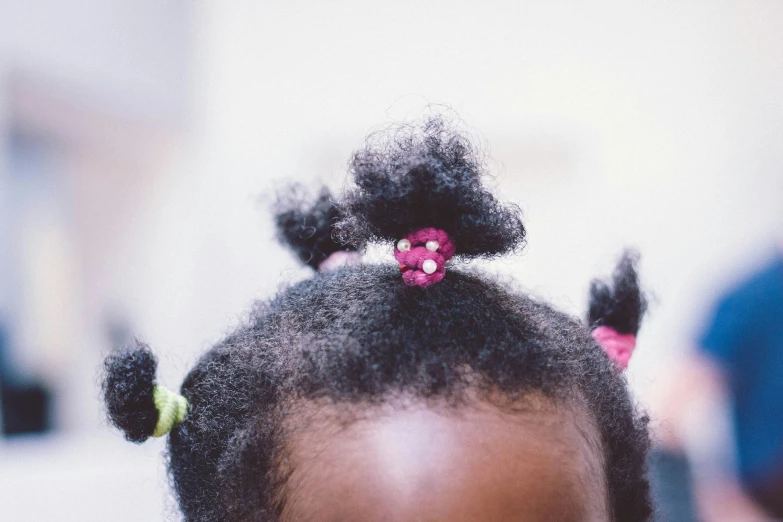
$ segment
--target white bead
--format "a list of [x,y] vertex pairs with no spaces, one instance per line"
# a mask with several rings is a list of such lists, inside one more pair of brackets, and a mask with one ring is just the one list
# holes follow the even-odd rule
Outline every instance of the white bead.
[[434,252],[438,250],[439,246],[439,242],[432,240],[431,241],[427,241],[425,247],[426,245],[427,250]]
[[423,262],[422,266],[422,270],[427,274],[433,274],[437,269],[437,264],[434,260],[428,259]]
[[397,245],[397,249],[402,252],[406,252],[410,250],[411,248],[411,244],[409,240],[405,239],[402,239],[398,241]]

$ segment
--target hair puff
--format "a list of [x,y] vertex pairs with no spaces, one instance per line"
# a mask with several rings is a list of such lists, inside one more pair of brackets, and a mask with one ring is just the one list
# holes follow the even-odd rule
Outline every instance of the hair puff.
[[636,335],[640,327],[642,318],[647,309],[647,301],[641,290],[636,266],[640,255],[634,251],[625,251],[613,273],[611,286],[603,281],[596,279],[591,282],[588,315],[588,323],[592,329],[602,326],[613,327],[618,333]]
[[457,247],[456,255],[465,258],[501,256],[524,246],[525,233],[520,210],[516,205],[500,203],[483,185],[484,169],[478,153],[465,136],[452,128],[439,116],[433,116],[418,125],[402,125],[387,133],[370,135],[364,148],[353,154],[349,167],[355,186],[347,191],[341,207],[345,216],[336,226],[340,237],[362,248],[371,241],[395,241],[414,230],[430,227],[445,230]]
[[123,431],[127,440],[136,443],[141,443],[148,439],[154,432],[159,415],[154,402],[153,395],[157,365],[157,360],[147,345],[135,339],[131,346],[108,356],[104,363],[105,374],[103,384],[104,398],[111,422]]
[[339,218],[340,214],[328,189],[324,187],[314,201],[308,201],[301,186],[291,185],[284,193],[280,195],[274,209],[278,240],[292,250],[302,262],[317,270],[320,264],[336,251],[351,251],[356,249],[349,244],[342,244],[333,238],[333,226]]

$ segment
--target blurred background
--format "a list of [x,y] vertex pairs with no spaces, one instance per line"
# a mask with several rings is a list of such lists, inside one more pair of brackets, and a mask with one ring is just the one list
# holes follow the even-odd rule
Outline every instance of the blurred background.
[[721,299],[776,259],[783,244],[783,3],[771,0],[655,2],[479,1],[320,2],[237,0],[2,0],[0,8],[0,521],[98,521],[179,520],[166,483],[162,439],[133,447],[105,423],[99,398],[99,361],[112,347],[138,334],[159,353],[162,382],[175,389],[197,357],[239,322],[254,299],[269,297],[279,285],[306,273],[275,241],[267,208],[276,187],[290,179],[341,186],[348,157],[367,133],[385,123],[421,117],[430,104],[444,104],[458,114],[489,154],[499,192],[523,206],[529,230],[529,245],[521,257],[493,262],[486,269],[512,275],[532,292],[576,315],[584,314],[589,279],[607,273],[625,244],[642,251],[642,276],[654,299],[628,374],[637,398],[652,414],[658,449],[666,462],[691,462],[687,473],[677,466],[654,464],[663,520],[769,520],[740,491],[741,452],[737,449],[731,396],[698,360]]

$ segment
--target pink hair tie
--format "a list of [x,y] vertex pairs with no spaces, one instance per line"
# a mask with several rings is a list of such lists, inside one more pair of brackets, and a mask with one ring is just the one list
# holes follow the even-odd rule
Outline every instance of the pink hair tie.
[[617,366],[622,371],[626,369],[633,352],[636,346],[636,336],[632,334],[621,334],[614,329],[608,326],[599,326],[592,331],[592,335],[595,340],[604,350],[608,356]]
[[427,287],[441,281],[445,275],[445,264],[456,252],[455,246],[445,231],[434,228],[425,228],[410,233],[398,242],[394,251],[394,255],[400,266],[405,284],[409,286]]
[[329,272],[337,269],[343,266],[357,263],[360,261],[360,257],[359,253],[354,251],[340,250],[341,251],[336,251],[331,254],[318,265],[318,272]]

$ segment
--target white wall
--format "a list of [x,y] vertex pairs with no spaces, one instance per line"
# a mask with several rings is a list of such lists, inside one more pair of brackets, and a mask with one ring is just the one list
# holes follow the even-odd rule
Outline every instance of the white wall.
[[[139,254],[150,263],[132,279],[136,303],[147,303],[137,323],[160,351],[194,357],[227,330],[252,297],[268,295],[294,268],[292,260],[270,243],[269,221],[255,196],[269,193],[277,180],[291,178],[339,182],[347,158],[368,131],[390,120],[418,116],[427,103],[446,103],[489,145],[501,193],[523,204],[530,233],[528,250],[520,258],[492,263],[492,268],[514,274],[523,284],[574,313],[582,314],[589,278],[609,271],[623,245],[637,245],[643,253],[644,279],[656,298],[632,371],[640,390],[651,384],[674,356],[689,348],[696,329],[721,286],[768,254],[782,218],[783,168],[783,6],[776,2],[697,2],[642,5],[616,1],[523,3],[515,2],[307,2],[265,3],[238,0],[202,2],[196,20],[193,163],[161,193],[158,210],[140,230]],[[171,372],[176,380],[188,365]]]
[[161,112],[182,115],[188,100],[184,94],[189,81],[187,61],[183,59],[188,49],[190,4],[184,0],[70,0],[66,2],[39,0],[4,0],[0,5],[0,71],[17,70],[29,74],[40,74],[46,79],[69,86],[114,111],[124,110],[133,113],[159,117]]

